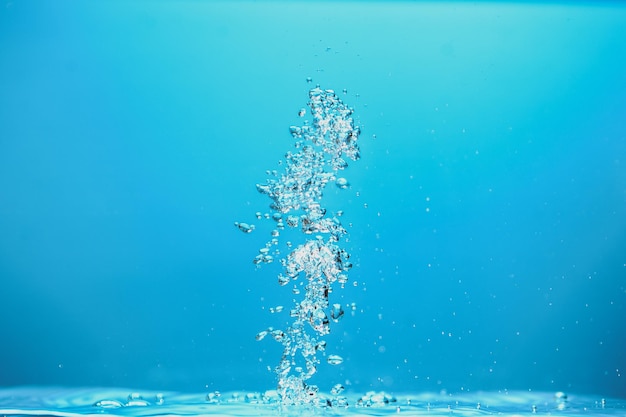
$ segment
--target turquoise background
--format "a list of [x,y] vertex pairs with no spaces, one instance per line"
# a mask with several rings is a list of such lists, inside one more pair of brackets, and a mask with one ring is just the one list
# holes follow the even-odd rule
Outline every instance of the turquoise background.
[[[626,7],[621,3],[531,3],[106,1],[73,2],[2,0],[0,12],[0,386],[32,385],[103,386],[190,391],[273,389],[276,377],[266,369],[278,364],[282,347],[271,340],[254,341],[255,334],[270,325],[283,328],[289,317],[269,314],[269,307],[293,305],[291,290],[277,285],[278,262],[258,269],[250,262],[268,238],[272,222],[257,221],[253,213],[266,211],[270,201],[254,189],[292,146],[288,128],[303,121],[297,116],[315,83],[334,90],[353,108],[360,127],[362,158],[345,170],[351,189],[329,188],[322,202],[330,210],[343,209],[350,234],[345,246],[355,264],[348,287],[331,293],[331,302],[356,303],[357,311],[332,327],[327,350],[346,359],[341,366],[322,365],[312,381],[326,391],[338,381],[354,391],[383,390],[394,392],[508,390],[562,391],[626,397]],[[239,232],[232,222],[256,223],[257,229],[249,235]]]

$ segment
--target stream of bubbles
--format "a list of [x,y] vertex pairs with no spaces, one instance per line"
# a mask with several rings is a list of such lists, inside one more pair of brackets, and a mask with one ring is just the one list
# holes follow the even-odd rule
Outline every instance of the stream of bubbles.
[[[351,268],[350,255],[338,245],[347,232],[340,222],[338,213],[331,214],[320,204],[326,184],[333,183],[340,188],[348,188],[348,181],[338,173],[348,166],[347,159],[355,161],[359,159],[358,139],[360,130],[352,118],[353,110],[345,105],[332,90],[322,90],[319,86],[310,90],[308,106],[312,117],[311,123],[307,120],[300,126],[291,126],[290,131],[295,141],[294,146],[295,150],[287,152],[281,164],[285,172],[269,171],[270,177],[262,184],[257,184],[257,190],[271,199],[271,213],[265,216],[276,221],[276,228],[272,233],[272,239],[266,243],[254,260],[256,265],[273,262],[276,251],[271,251],[278,242],[279,231],[287,227],[298,228],[307,239],[295,248],[288,242],[291,252],[280,260],[284,271],[278,275],[278,283],[283,286],[300,279],[305,283],[304,297],[289,311],[293,322],[285,329],[268,328],[257,334],[255,339],[260,340],[270,335],[283,346],[282,358],[275,370],[278,379],[277,388],[281,403],[285,405],[316,405],[318,388],[307,382],[316,372],[320,362],[319,355],[325,355],[326,342],[321,338],[330,333],[330,320],[338,320],[345,314],[340,304],[329,304],[329,298],[334,282],[343,286],[347,281],[347,271]],[[344,360],[339,355],[326,355],[326,361],[334,366]],[[249,234],[255,226],[244,223],[234,223],[241,230]],[[333,390],[337,393],[343,388],[338,384]],[[305,114],[304,109],[299,114],[302,118]]]

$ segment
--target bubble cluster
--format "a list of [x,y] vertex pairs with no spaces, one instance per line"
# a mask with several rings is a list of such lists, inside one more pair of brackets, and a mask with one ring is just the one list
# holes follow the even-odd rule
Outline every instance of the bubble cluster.
[[[342,190],[350,187],[348,180],[337,174],[348,166],[347,160],[358,160],[360,156],[357,141],[361,131],[352,118],[353,110],[345,105],[332,90],[326,90],[316,87],[309,91],[308,105],[313,121],[305,120],[301,126],[290,126],[289,130],[295,141],[293,151],[287,152],[281,164],[285,172],[268,171],[269,178],[264,183],[256,185],[257,190],[271,199],[270,209],[273,213],[264,216],[258,211],[255,217],[275,220],[277,229],[272,233],[272,238],[254,259],[255,264],[272,262],[271,247],[277,244],[278,232],[286,227],[300,230],[304,239],[303,243],[296,245],[287,241],[288,254],[280,260],[283,270],[278,276],[278,283],[283,286],[300,279],[304,285],[304,297],[288,312],[293,321],[285,330],[266,329],[257,334],[255,339],[262,340],[269,334],[284,347],[282,357],[275,371],[278,378],[277,392],[284,405],[316,404],[318,388],[306,382],[314,375],[320,362],[317,355],[325,355],[326,342],[320,339],[330,332],[330,321],[339,321],[345,313],[340,304],[329,304],[329,295],[332,291],[332,283],[339,282],[342,287],[347,281],[347,271],[352,267],[349,254],[337,244],[347,234],[338,217],[343,213],[329,214],[320,204],[326,184],[334,184]],[[333,365],[340,365],[344,359],[337,355],[328,355],[326,362]],[[239,222],[236,226],[246,234],[255,228]],[[300,294],[300,290],[294,285],[293,294]],[[305,111],[299,110],[298,115],[304,117]]]

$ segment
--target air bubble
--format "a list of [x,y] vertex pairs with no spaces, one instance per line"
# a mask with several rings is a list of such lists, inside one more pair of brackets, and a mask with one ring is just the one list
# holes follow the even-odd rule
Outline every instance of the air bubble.
[[250,225],[246,223],[242,223],[236,222],[233,224],[240,230],[245,233],[251,233],[255,228],[255,226],[254,225]]
[[343,359],[341,356],[337,355],[329,355],[327,358],[327,362],[331,365],[338,365],[343,363]]
[[274,308],[270,308],[270,313],[279,313],[283,311],[283,306],[277,306]]
[[331,318],[336,322],[338,322],[344,315],[344,311],[341,305],[339,304],[334,304],[332,305],[331,314]]
[[335,182],[336,186],[341,189],[345,189],[349,188],[349,184],[347,179],[342,177],[338,178],[337,178]]

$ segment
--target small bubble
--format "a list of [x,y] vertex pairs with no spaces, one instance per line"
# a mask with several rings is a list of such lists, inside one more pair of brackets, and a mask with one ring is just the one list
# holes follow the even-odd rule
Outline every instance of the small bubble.
[[207,394],[206,399],[207,402],[212,403],[217,403],[219,402],[219,398],[221,395],[222,394],[218,391],[215,391],[215,392]]
[[337,355],[329,355],[327,359],[327,362],[331,365],[338,365],[342,363],[343,363],[343,359],[341,356]]
[[349,183],[346,178],[340,177],[341,178],[337,178],[335,182],[336,186],[341,189],[345,189],[349,188]]
[[306,113],[306,110],[303,108],[299,110],[298,115],[299,117],[303,117]]
[[277,341],[279,342],[282,341],[285,336],[285,334],[283,331],[279,330],[273,330],[271,333],[273,338]]
[[337,303],[332,305],[331,314],[331,318],[336,322],[338,322],[344,315],[344,311],[341,305]]
[[331,391],[330,391],[332,395],[337,395],[344,391],[345,387],[343,385],[339,384],[335,384],[331,389]]
[[255,228],[255,226],[254,225],[250,225],[246,223],[242,223],[236,222],[233,224],[240,229],[238,230],[240,230],[245,233],[249,233],[253,231]]

